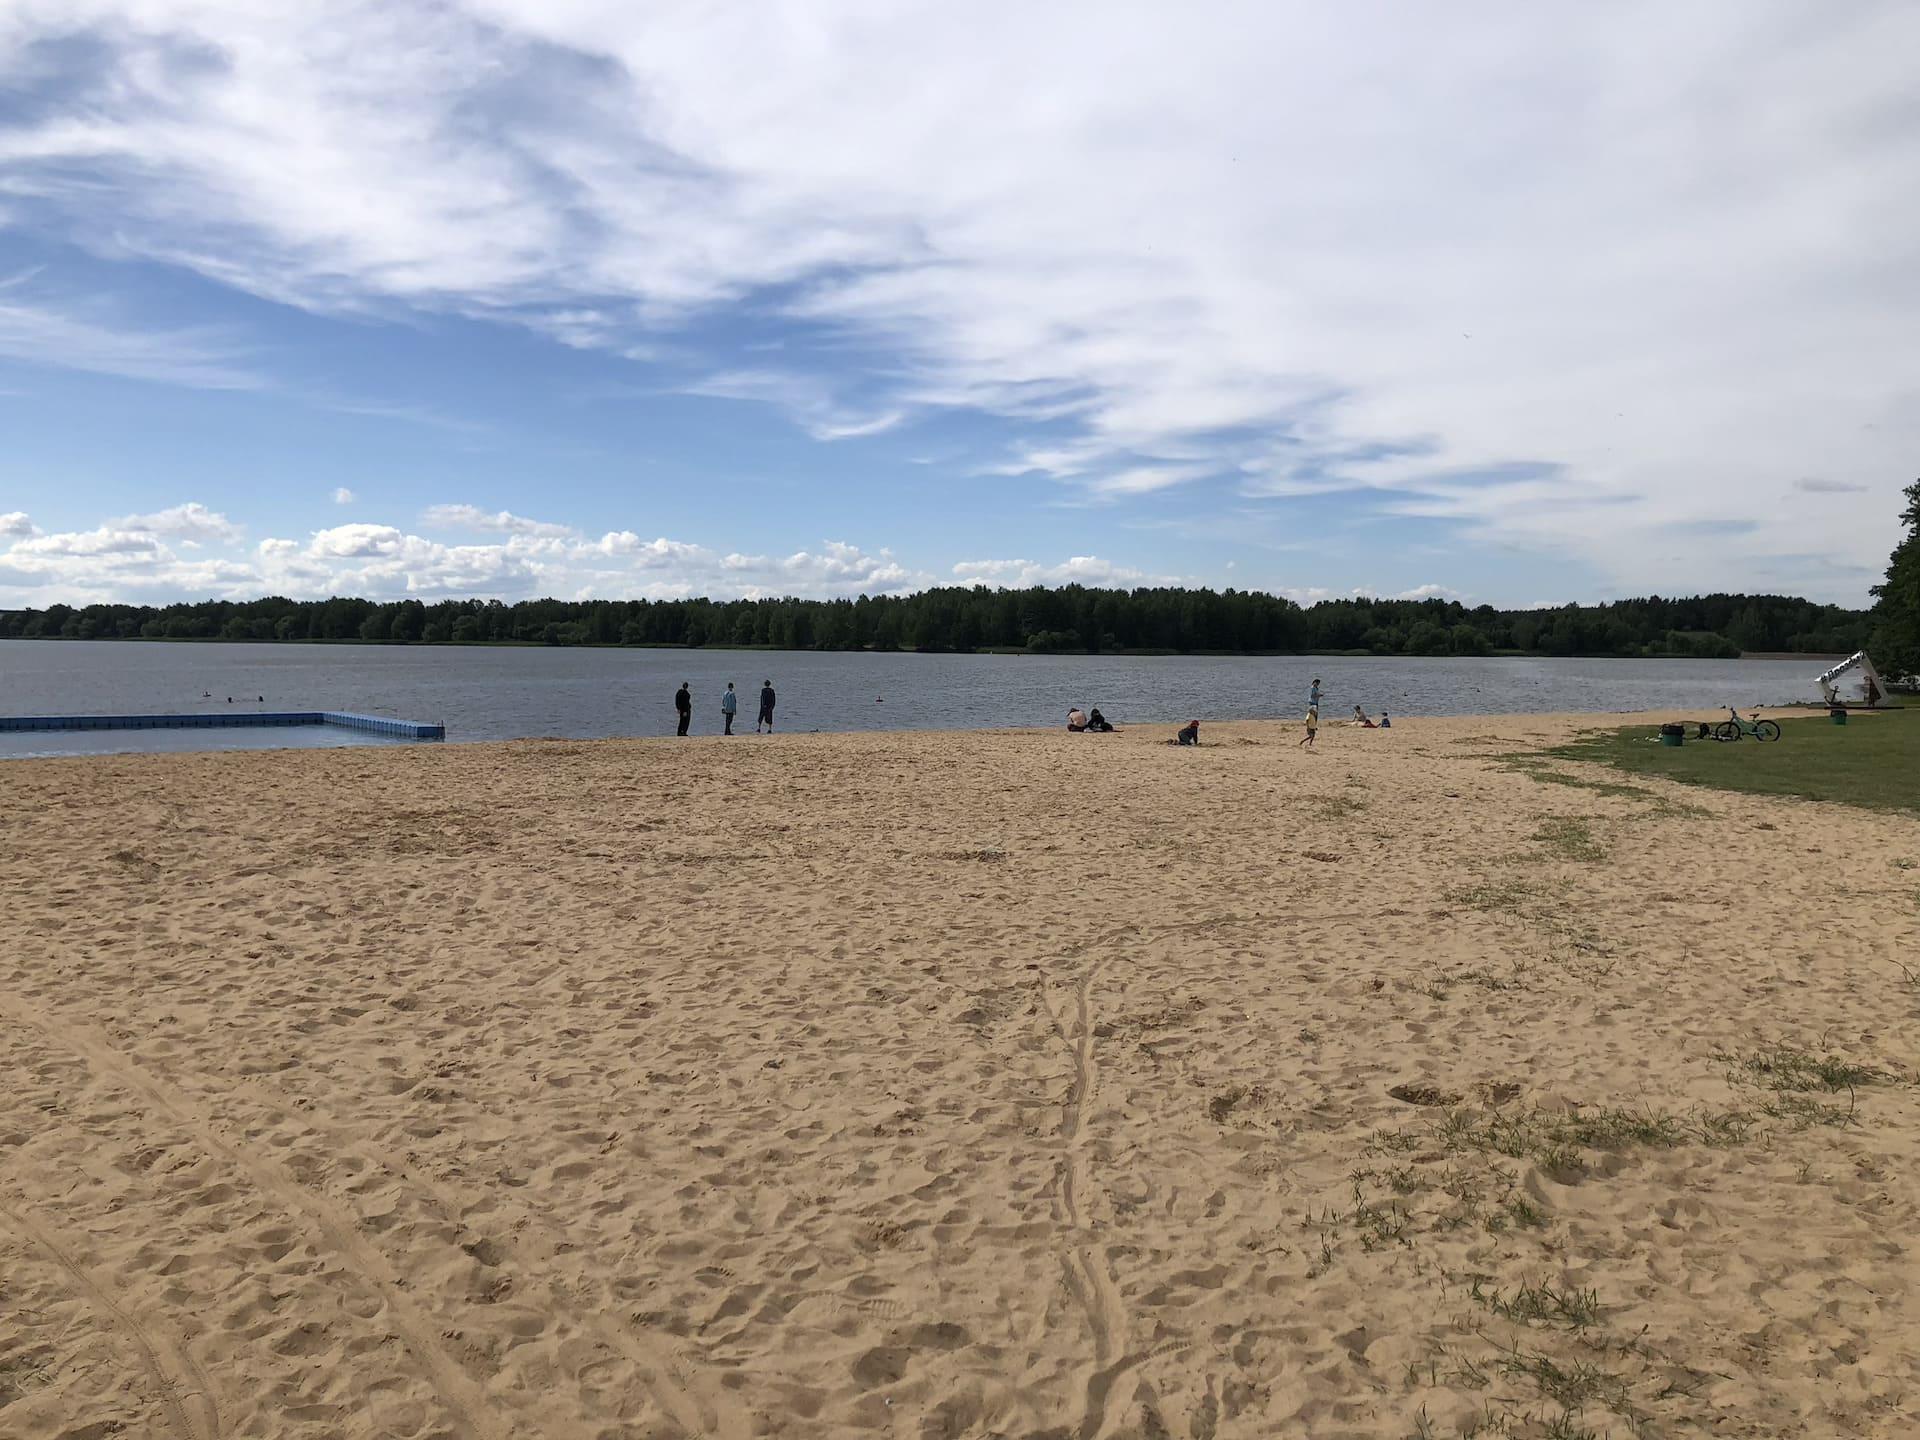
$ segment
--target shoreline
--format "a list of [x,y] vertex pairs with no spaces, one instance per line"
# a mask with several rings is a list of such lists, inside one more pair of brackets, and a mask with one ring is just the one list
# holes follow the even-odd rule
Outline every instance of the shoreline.
[[[442,740],[419,743],[426,748],[467,748],[530,745],[611,745],[733,741],[761,742],[834,737],[906,737],[960,739],[965,737],[1071,735],[1062,725],[1007,725],[963,728],[883,728],[782,730],[763,735],[739,729],[730,737],[715,730],[697,731],[685,737],[666,734],[591,736],[534,735],[505,738],[462,738],[456,731]],[[1478,712],[1448,715],[1401,714],[1382,739],[1388,744],[1397,731],[1428,732],[1433,726],[1513,724],[1594,729],[1676,721],[1713,723],[1725,717],[1725,706],[1604,711],[1557,711]],[[280,755],[325,754],[340,750],[413,753],[417,746],[395,744],[375,746],[253,746],[109,750],[10,756],[0,750],[0,764],[76,759],[96,760],[114,757],[264,754]],[[1229,738],[1247,727],[1302,733],[1302,717],[1259,716],[1207,721],[1202,715],[1202,750],[1221,742],[1208,738],[1222,733]],[[1118,738],[1150,731],[1157,736],[1184,723],[1181,719],[1130,721],[1108,735],[1071,736],[1089,743],[1115,743]],[[1826,715],[1828,706],[1812,702],[1744,707],[1788,719],[1810,719]],[[1322,748],[1327,735],[1365,731],[1348,716],[1321,719]],[[1902,710],[1902,704],[1883,704],[1872,710],[1856,706],[1849,713],[1862,718]],[[122,733],[114,730],[62,731],[18,732],[52,736],[67,734],[109,735]]]

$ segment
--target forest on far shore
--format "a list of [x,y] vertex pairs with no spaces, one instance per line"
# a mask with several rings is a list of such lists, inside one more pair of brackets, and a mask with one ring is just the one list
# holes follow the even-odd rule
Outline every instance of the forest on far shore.
[[472,599],[373,601],[363,599],[204,601],[155,607],[113,604],[0,611],[0,637],[439,644],[722,646],[841,650],[1241,653],[1351,652],[1422,656],[1533,653],[1559,656],[1736,657],[1744,652],[1848,653],[1867,645],[1873,614],[1781,596],[1720,594],[1671,599],[1657,596],[1592,605],[1510,611],[1440,599],[1328,599],[1306,606],[1263,592],[1162,587],[1117,590],[1067,587],[1011,590],[961,586],[845,599],[499,601]]

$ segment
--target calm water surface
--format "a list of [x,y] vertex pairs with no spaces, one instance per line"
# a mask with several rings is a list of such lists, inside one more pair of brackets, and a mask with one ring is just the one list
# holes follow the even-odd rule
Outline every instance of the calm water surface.
[[[1822,660],[1654,661],[1645,660],[1019,656],[615,649],[412,647],[0,640],[0,713],[20,715],[336,709],[446,724],[449,742],[543,736],[672,735],[673,693],[683,679],[693,685],[695,735],[720,731],[719,696],[730,679],[741,693],[738,729],[750,732],[761,679],[771,678],[779,694],[777,721],[782,731],[1059,726],[1070,704],[1097,705],[1117,724],[1299,715],[1314,675],[1324,680],[1323,716],[1338,720],[1356,704],[1405,716],[1542,711],[1707,710],[1728,704],[1767,705],[1814,698]],[[98,732],[64,741],[49,734],[0,735],[0,754],[95,749],[226,748],[235,744],[362,743],[371,738],[331,730],[274,738],[261,732]]]

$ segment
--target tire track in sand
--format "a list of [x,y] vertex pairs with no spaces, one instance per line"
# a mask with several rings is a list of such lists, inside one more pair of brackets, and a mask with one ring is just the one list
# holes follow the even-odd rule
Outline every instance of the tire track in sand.
[[508,1429],[494,1414],[481,1388],[437,1342],[438,1327],[407,1295],[388,1262],[358,1234],[355,1216],[328,1197],[297,1182],[280,1164],[220,1135],[190,1099],[81,1026],[45,1014],[10,997],[2,997],[0,1008],[80,1057],[98,1075],[139,1096],[207,1150],[246,1174],[261,1191],[290,1211],[301,1213],[317,1228],[348,1271],[378,1293],[386,1306],[391,1325],[463,1431],[484,1440],[508,1440]]
[[217,1440],[221,1433],[218,1408],[209,1376],[180,1343],[138,1321],[45,1225],[0,1199],[0,1220],[32,1243],[73,1280],[87,1298],[133,1345],[159,1394],[171,1429],[184,1440]]
[[[717,1440],[751,1440],[752,1423],[736,1401],[673,1349],[660,1347],[646,1333],[624,1325],[601,1310],[579,1308],[564,1300],[554,1275],[536,1273],[510,1242],[489,1236],[502,1257],[497,1268],[529,1278],[543,1288],[549,1308],[564,1313],[609,1348],[625,1356],[639,1374],[643,1385],[677,1426],[694,1436],[710,1436]],[[251,1076],[243,1083],[248,1096],[283,1123],[297,1124],[324,1137],[331,1154],[350,1156],[400,1178],[434,1202],[449,1223],[467,1229],[459,1217],[461,1198],[406,1158],[374,1144],[342,1122],[315,1111],[298,1109],[260,1076]],[[528,1209],[515,1228],[543,1234],[558,1247],[574,1240],[535,1209]]]
[[1076,1430],[1079,1440],[1104,1440],[1114,1420],[1109,1406],[1116,1388],[1148,1355],[1128,1352],[1130,1316],[1112,1274],[1089,1233],[1086,1203],[1093,1181],[1087,1151],[1087,1116],[1100,1081],[1095,1047],[1093,994],[1105,963],[1104,957],[1090,964],[1074,988],[1071,1021],[1042,989],[1041,1002],[1060,1039],[1068,1046],[1073,1063],[1073,1079],[1058,1137],[1063,1147],[1060,1182],[1055,1191],[1054,1218],[1076,1238],[1064,1263],[1066,1288],[1086,1315],[1094,1344],[1094,1368],[1087,1380],[1081,1421]]

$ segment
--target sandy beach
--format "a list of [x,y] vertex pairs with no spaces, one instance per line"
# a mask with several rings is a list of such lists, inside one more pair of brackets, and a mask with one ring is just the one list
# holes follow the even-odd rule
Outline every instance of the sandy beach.
[[1920,1432],[1920,822],[1899,815],[1648,782],[1533,753],[1603,718],[1512,716],[1325,728],[1314,754],[1283,724],[1208,725],[1199,750],[1164,745],[1170,731],[749,736],[21,761],[0,768],[7,901],[0,920],[0,1436],[622,1440],[644,1437],[941,1437],[1910,1436]]

